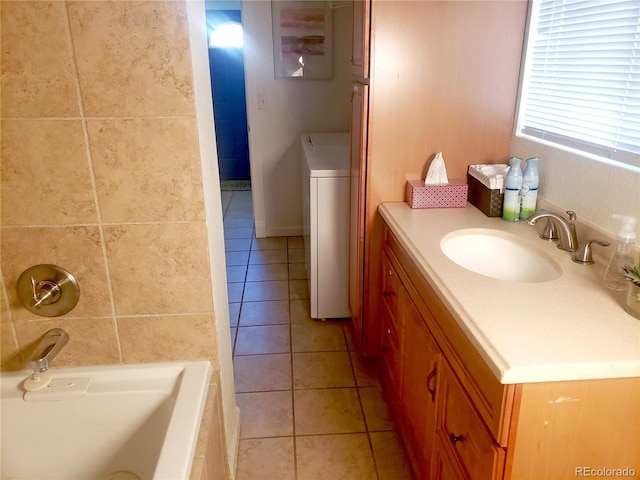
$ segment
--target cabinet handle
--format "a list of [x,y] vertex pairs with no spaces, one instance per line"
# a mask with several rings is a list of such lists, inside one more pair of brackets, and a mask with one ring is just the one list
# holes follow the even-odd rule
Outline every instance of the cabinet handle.
[[392,292],[386,291],[384,291],[383,294],[384,297],[387,297],[392,295]]
[[464,438],[462,435],[456,435],[453,433],[451,433],[450,438],[451,442],[455,445],[456,443],[461,442],[465,439]]
[[390,351],[391,349],[388,347],[383,347],[382,349],[383,353],[386,353]]
[[431,372],[427,378],[426,382],[426,386],[429,393],[430,393],[432,402],[436,401],[435,400],[435,396],[436,392],[435,385],[432,386],[432,382],[435,380],[437,372],[437,364],[434,364],[433,370]]

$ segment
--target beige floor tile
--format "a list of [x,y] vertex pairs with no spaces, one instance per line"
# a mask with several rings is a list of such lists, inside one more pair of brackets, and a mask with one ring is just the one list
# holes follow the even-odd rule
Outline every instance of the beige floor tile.
[[304,263],[305,261],[305,253],[304,249],[289,249],[288,252],[288,259],[289,263]]
[[247,392],[286,390],[292,388],[292,371],[290,354],[285,354],[254,355],[246,356],[238,356],[233,360],[235,387],[237,393]]
[[248,266],[246,281],[251,282],[271,281],[284,280],[288,280],[289,275],[288,272],[288,267],[286,263],[280,263],[276,264],[252,264]]
[[287,245],[288,249],[292,250],[295,249],[303,249],[304,247],[304,241],[303,237],[298,236],[296,237],[287,237]]
[[287,263],[287,251],[283,249],[277,250],[271,249],[273,250],[252,250],[249,259],[249,264],[260,264]]
[[232,228],[228,227],[224,229],[224,239],[251,239],[253,236],[253,228]]
[[398,433],[394,431],[388,432],[372,432],[370,436],[379,477],[379,480],[413,480],[414,478],[406,452],[401,439]]
[[337,480],[377,480],[376,470],[368,440],[366,434],[350,434],[348,435],[332,435],[301,437],[296,437],[296,457],[298,478],[306,480],[322,480],[326,479]]
[[221,196],[222,208],[223,212],[226,212],[230,204],[231,200],[233,196],[233,192],[229,191],[221,191]]
[[236,239],[227,239],[225,242],[225,251],[249,251],[251,247],[252,238],[238,238]]
[[243,283],[227,283],[228,297],[228,302],[233,303],[238,303],[242,301],[244,286],[246,285]]
[[231,252],[225,252],[226,261],[226,265],[228,266],[247,265],[249,256],[249,251],[233,251]]
[[328,321],[324,322],[309,319],[304,322],[292,324],[291,330],[292,338],[292,352],[342,351],[347,349],[341,322],[337,321]]
[[308,279],[307,275],[306,268],[304,263],[289,263],[288,267],[289,271],[288,270],[290,280],[303,279]]
[[238,326],[238,322],[241,304],[239,303],[230,303],[229,306],[229,314],[230,326],[232,327],[236,327]]
[[393,430],[395,426],[393,415],[385,397],[381,387],[368,387],[364,388],[359,388],[359,392],[363,410],[369,432],[376,431],[386,431]]
[[356,390],[352,388],[337,388],[335,389],[294,390],[295,420],[295,429],[296,435],[313,435],[339,433],[353,433],[366,431]]
[[226,266],[227,279],[228,283],[246,282],[247,265],[234,265],[232,266]]
[[299,353],[293,353],[293,385],[295,389],[327,388],[342,387],[350,387],[355,386],[355,382],[350,363],[348,352]]
[[287,249],[287,237],[269,237],[267,238],[257,238],[253,240],[252,246],[251,250],[262,250]]
[[264,282],[246,282],[243,300],[247,302],[256,301],[281,300],[287,300],[289,296],[287,281],[266,281]]
[[350,350],[350,353],[356,379],[356,382],[359,387],[380,386],[378,371],[377,357],[364,357],[361,352]]
[[235,347],[236,338],[237,334],[237,329],[236,327],[232,327],[230,330],[230,334],[231,340],[232,352]]
[[290,280],[289,283],[290,300],[299,299],[306,299],[310,298],[309,291],[309,286],[307,280]]
[[277,438],[241,439],[239,445],[236,480],[295,480],[295,470],[294,441],[293,437]]
[[223,221],[224,227],[235,228],[249,228],[253,227],[254,223],[254,219],[252,214],[245,213],[241,212],[228,212],[225,216]]
[[243,302],[240,315],[240,325],[243,326],[278,324],[289,324],[289,302],[286,300],[277,300],[275,301]]
[[237,334],[235,355],[254,355],[276,353],[288,353],[290,349],[289,325],[269,325],[267,326],[262,326],[240,327]]
[[253,211],[252,196],[252,192],[249,190],[244,190],[240,191],[233,191],[233,206],[240,209],[244,208],[249,211]]
[[293,412],[291,391],[280,391],[276,392],[236,393],[236,401],[241,413],[241,438],[258,438],[287,436],[293,434]]
[[297,323],[302,323],[310,321],[310,304],[309,299],[292,299],[290,302],[290,316],[292,324]]

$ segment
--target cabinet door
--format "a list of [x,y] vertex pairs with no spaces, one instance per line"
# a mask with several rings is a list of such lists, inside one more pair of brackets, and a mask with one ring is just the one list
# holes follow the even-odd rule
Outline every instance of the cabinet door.
[[399,299],[401,316],[404,320],[404,342],[402,366],[402,390],[401,401],[403,413],[407,421],[407,428],[412,439],[414,454],[423,478],[427,477],[430,470],[430,459],[434,445],[436,422],[436,401],[438,393],[439,374],[442,355],[437,344],[428,329],[423,318],[404,289],[400,293]]
[[369,49],[370,27],[370,18],[371,0],[353,0],[353,18],[352,41],[352,46],[351,69],[353,74],[363,78],[368,78],[369,74]]
[[425,477],[431,480],[468,480],[468,478],[460,468],[455,458],[451,458],[449,450],[447,446],[442,444],[441,438],[437,437],[434,443],[434,449],[431,460],[431,474]]
[[465,472],[466,476],[471,479],[485,480],[502,478],[504,469],[505,451],[497,444],[466,394],[447,362],[443,361],[441,365],[441,371],[439,389],[437,427],[436,434],[438,438],[438,444],[447,451],[447,456],[441,455],[443,459],[447,457],[458,465],[455,468]]
[[389,311],[385,308],[382,312],[382,326],[383,330],[381,339],[382,345],[381,368],[381,381],[384,388],[391,403],[395,404],[399,401],[401,389],[401,378],[400,374],[401,370],[402,355],[401,344],[402,326],[398,321],[390,316]]
[[350,210],[349,255],[349,305],[355,332],[359,341],[363,341],[363,300],[365,244],[365,215],[367,156],[366,148],[367,142],[368,102],[368,85],[353,83],[351,99],[352,104],[351,131],[350,173]]

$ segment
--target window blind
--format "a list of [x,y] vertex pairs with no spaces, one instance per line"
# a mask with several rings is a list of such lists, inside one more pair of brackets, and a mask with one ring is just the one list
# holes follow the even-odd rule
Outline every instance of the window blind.
[[522,133],[607,158],[640,167],[640,2],[636,0],[534,0],[531,12],[518,130]]

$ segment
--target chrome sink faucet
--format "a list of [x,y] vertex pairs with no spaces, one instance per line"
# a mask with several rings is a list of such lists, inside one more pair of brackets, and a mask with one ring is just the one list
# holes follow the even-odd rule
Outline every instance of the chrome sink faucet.
[[576,215],[574,211],[567,211],[568,216],[568,220],[562,216],[547,210],[540,210],[527,218],[527,222],[531,225],[535,225],[538,220],[542,218],[548,218],[556,225],[560,238],[560,242],[557,248],[570,252],[576,252],[578,248],[578,243],[575,223]]
[[68,341],[70,336],[62,329],[55,328],[48,331],[44,336],[28,361],[35,374],[43,373],[49,369],[50,363]]

